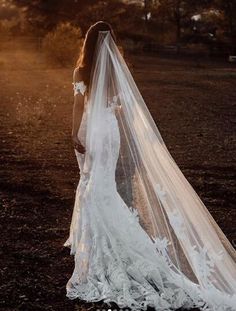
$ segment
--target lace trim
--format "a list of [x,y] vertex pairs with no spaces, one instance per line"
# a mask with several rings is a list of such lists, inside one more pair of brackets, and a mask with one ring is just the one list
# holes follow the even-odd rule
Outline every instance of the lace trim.
[[84,97],[84,94],[86,90],[87,87],[86,86],[84,83],[84,81],[80,81],[78,82],[73,82],[72,85],[73,83],[74,96],[78,94],[79,94],[79,91]]
[[[163,275],[163,271],[159,271],[158,267],[147,260],[132,256],[131,252],[125,249],[121,241],[116,240],[116,249],[117,253],[114,253],[114,244],[112,248],[109,239],[105,236],[98,236],[94,235],[88,246],[86,245],[84,253],[78,251],[75,257],[77,267],[67,284],[67,297],[71,299],[79,298],[86,301],[98,301],[103,299],[105,303],[114,302],[120,307],[129,307],[133,310],[146,310],[147,306],[154,307],[157,311],[176,309],[182,307],[201,307],[205,304],[200,297],[198,291],[187,287],[181,288],[177,279],[173,279],[173,282],[165,280],[166,274]],[[84,273],[84,268],[89,259],[89,269]],[[164,285],[163,281],[169,283]]]
[[113,95],[112,100],[108,101],[108,110],[110,109],[111,111],[115,111],[115,109],[120,109],[121,107],[120,101],[118,104],[118,101],[120,94],[119,94],[114,96]]

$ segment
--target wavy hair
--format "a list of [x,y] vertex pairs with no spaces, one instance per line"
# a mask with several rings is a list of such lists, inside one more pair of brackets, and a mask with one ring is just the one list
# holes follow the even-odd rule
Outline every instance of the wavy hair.
[[116,38],[113,30],[110,24],[106,22],[102,21],[99,21],[94,24],[90,26],[90,27],[86,33],[82,48],[78,59],[76,65],[77,68],[79,68],[83,80],[87,86],[89,86],[91,70],[92,68],[94,54],[97,40],[99,33],[99,31],[110,31],[115,42]]

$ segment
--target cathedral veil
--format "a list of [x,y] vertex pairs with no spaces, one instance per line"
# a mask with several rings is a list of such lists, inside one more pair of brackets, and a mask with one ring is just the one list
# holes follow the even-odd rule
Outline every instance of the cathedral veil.
[[[105,152],[109,155],[113,147],[113,140],[109,138],[109,124],[105,122],[103,117],[105,109],[113,109],[118,121],[120,136],[120,149],[115,176],[117,191],[133,213],[133,221],[138,221],[155,245],[158,256],[162,257],[173,272],[178,275],[182,283],[192,282],[198,286],[200,295],[211,310],[236,310],[236,267],[235,263],[236,255],[235,250],[212,217],[203,203],[178,167],[168,150],[154,121],[110,32],[99,32],[91,79],[88,100],[88,119],[84,173],[89,175],[91,180],[98,179],[99,165]],[[102,134],[107,131],[107,148],[104,150],[101,140]]]

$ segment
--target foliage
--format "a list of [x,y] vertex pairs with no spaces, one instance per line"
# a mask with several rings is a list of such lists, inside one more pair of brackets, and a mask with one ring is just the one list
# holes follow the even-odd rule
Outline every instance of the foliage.
[[19,27],[19,21],[14,19],[7,20],[7,19],[5,20],[0,20],[0,35],[2,40],[4,36],[8,36],[14,34]]
[[50,32],[44,37],[43,42],[43,49],[47,56],[51,61],[59,64],[63,66],[70,65],[75,63],[75,57],[77,57],[80,48],[82,44],[82,36],[81,29],[77,27],[73,26],[69,22],[65,23],[60,23],[56,28],[56,29]]
[[[60,23],[69,22],[79,27],[84,35],[90,25],[98,20],[104,20],[111,23],[118,36],[121,32],[123,38],[126,33],[128,39],[129,34],[151,35],[160,44],[175,44],[179,47],[181,44],[197,42],[200,44],[212,44],[211,38],[223,44],[234,46],[236,38],[236,0],[230,0],[141,0],[132,1],[116,0],[42,0],[11,0],[19,7],[24,8],[25,15],[28,25],[28,29],[33,29],[36,34],[41,36],[55,28]],[[197,23],[191,18],[195,15],[201,16],[201,20]],[[210,12],[219,11],[220,15],[210,13]]]
[[[83,33],[85,32],[84,23],[86,28],[95,20],[104,18],[104,8],[110,3],[120,3],[123,1],[113,0],[108,1],[92,0],[49,0],[48,1],[42,0],[13,0],[17,6],[21,7],[25,9],[27,13],[27,17],[29,24],[32,28],[34,32],[45,33],[52,30],[58,23],[63,22],[71,22],[74,24],[80,23],[79,25]],[[111,12],[106,12],[107,15],[111,14]]]
[[236,53],[236,1],[234,0],[226,0],[228,1],[222,0],[215,0],[216,5],[219,10],[222,10],[224,16],[223,20],[221,24],[221,34],[223,30],[224,32],[224,37],[229,40],[231,47],[231,53],[235,55]]

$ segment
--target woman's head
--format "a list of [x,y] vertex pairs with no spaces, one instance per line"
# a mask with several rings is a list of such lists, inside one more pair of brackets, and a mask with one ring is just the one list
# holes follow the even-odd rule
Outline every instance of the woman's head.
[[98,21],[89,28],[85,36],[85,37],[82,49],[80,53],[80,56],[77,62],[77,67],[80,67],[83,78],[84,81],[86,85],[89,85],[91,69],[92,69],[93,59],[94,54],[98,36],[99,35],[99,31],[110,31],[113,38],[115,41],[115,36],[111,26],[108,22]]

